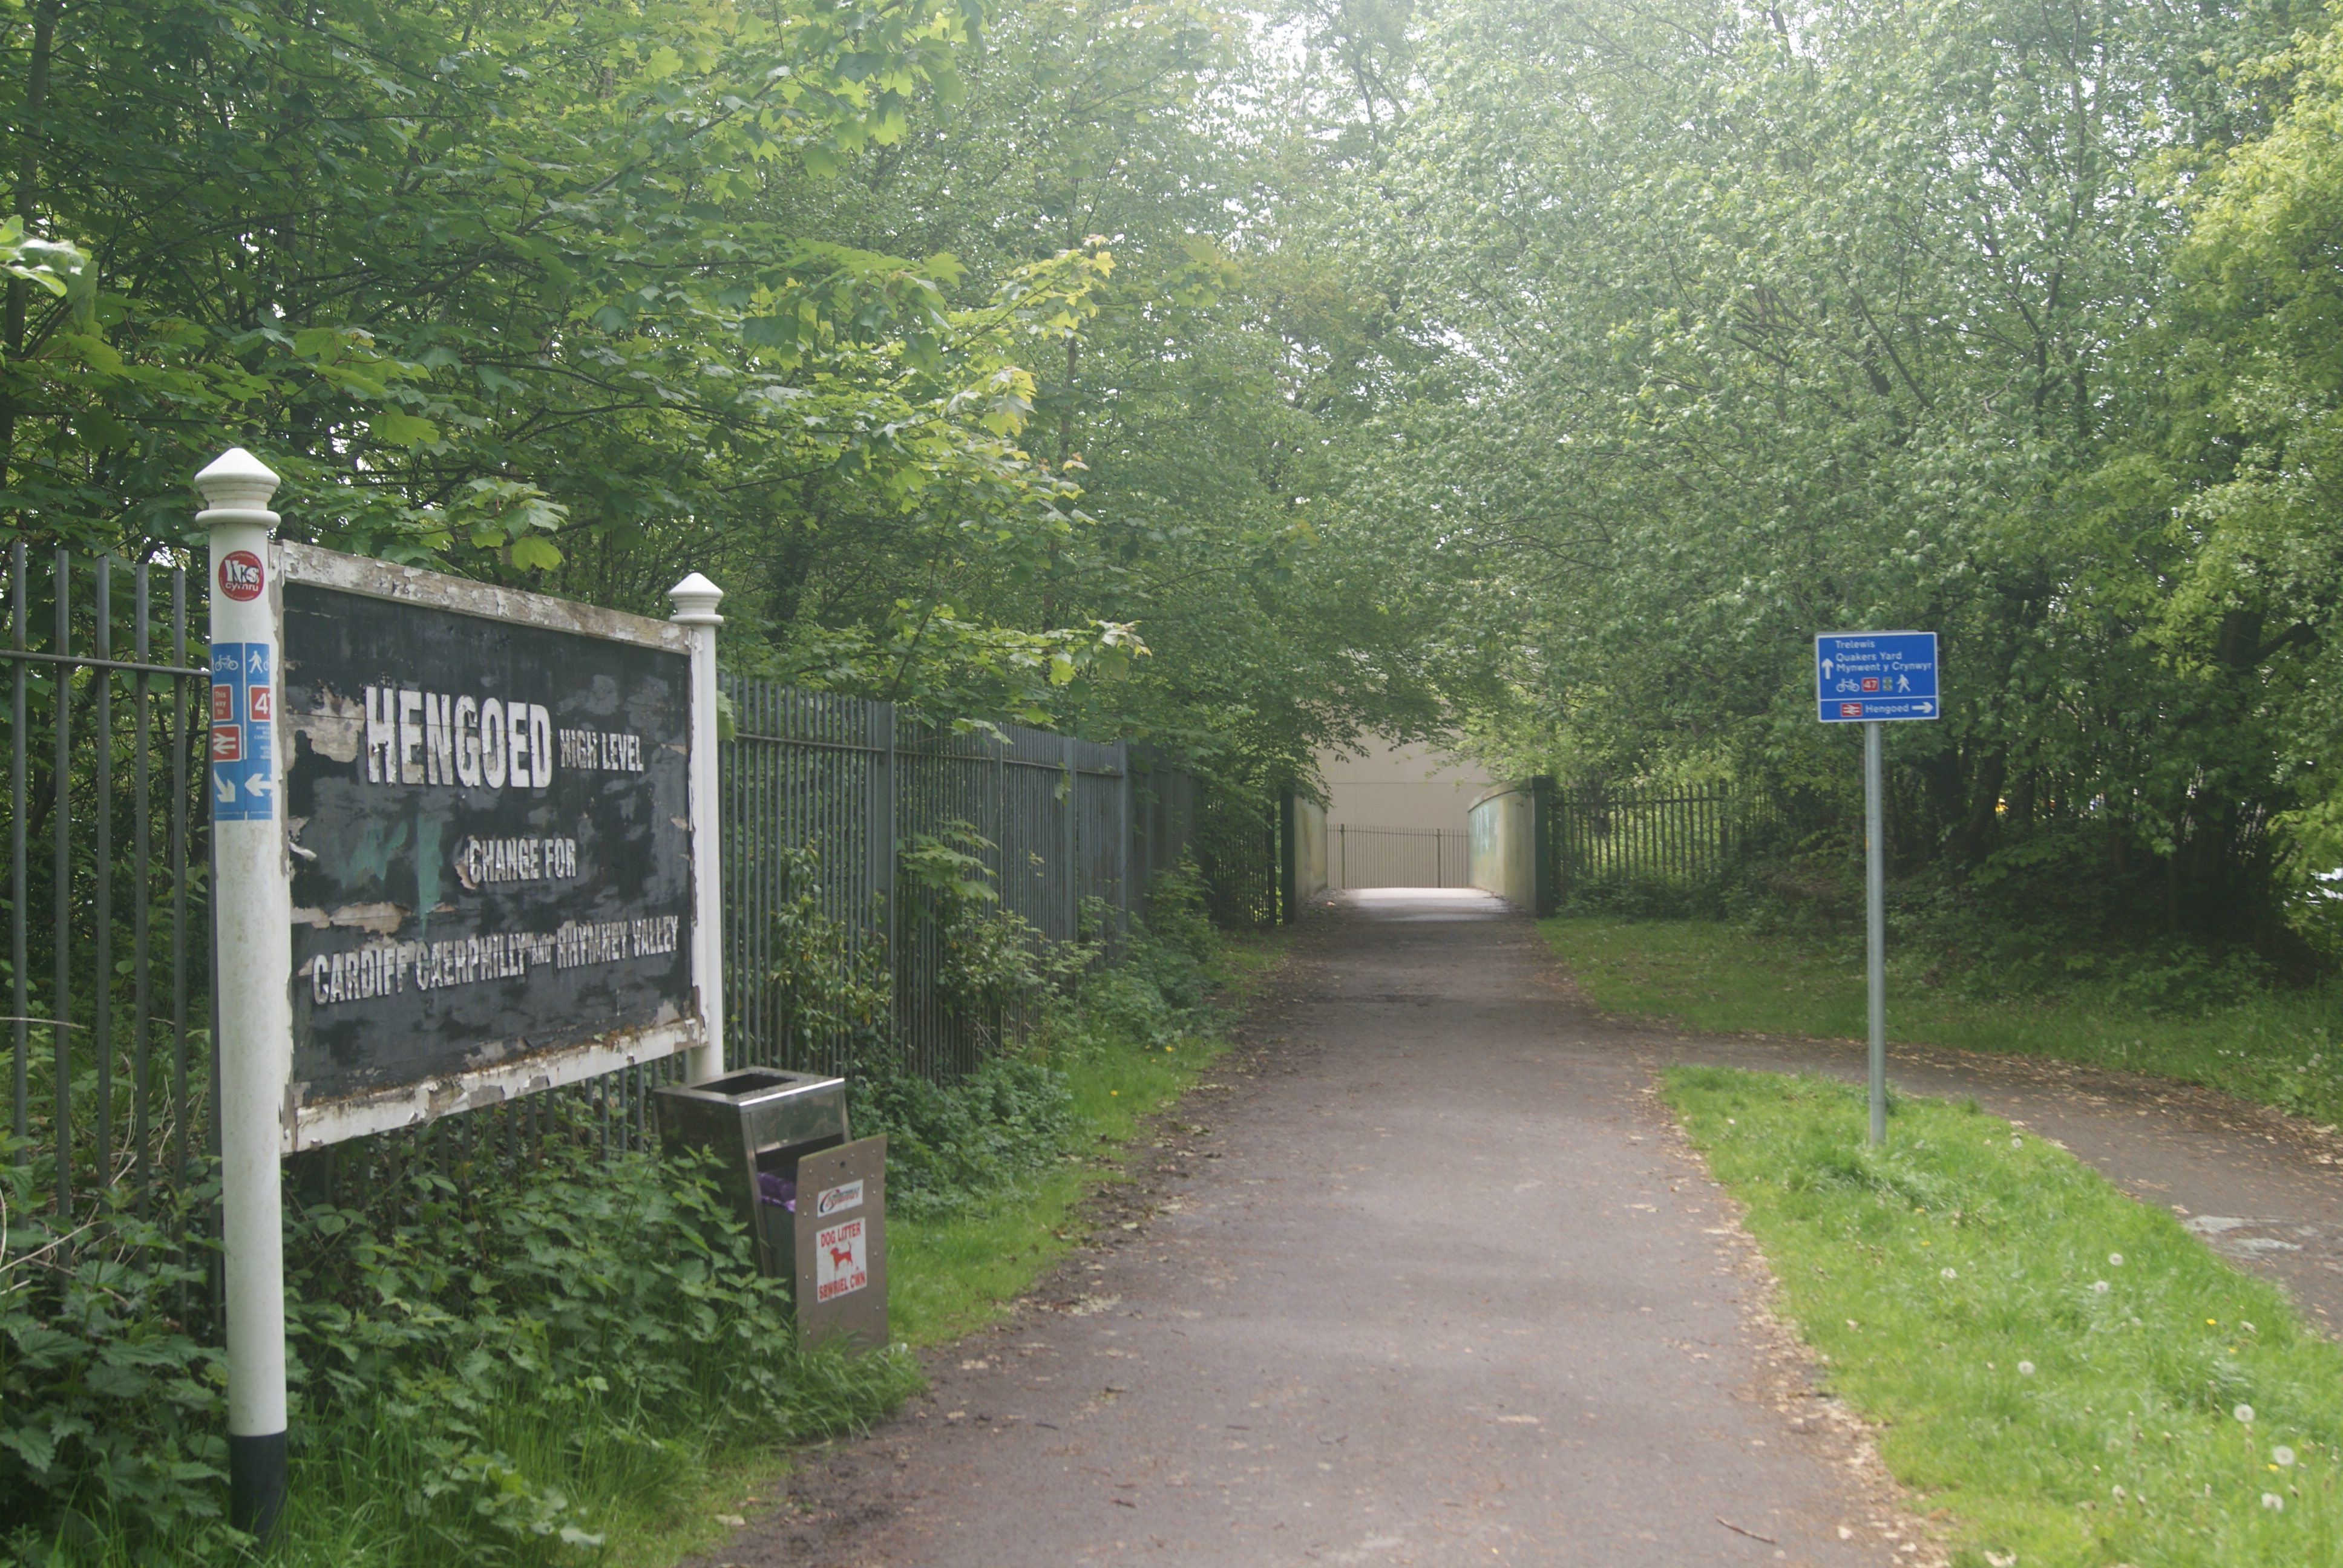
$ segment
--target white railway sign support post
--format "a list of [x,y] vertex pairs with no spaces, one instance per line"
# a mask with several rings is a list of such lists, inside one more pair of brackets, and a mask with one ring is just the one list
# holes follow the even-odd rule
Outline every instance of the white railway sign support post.
[[212,802],[220,1103],[223,1255],[226,1339],[231,1523],[264,1539],[273,1533],[285,1499],[287,1419],[280,1177],[280,1121],[292,1052],[290,899],[274,717],[281,648],[271,538],[280,518],[268,508],[278,477],[241,447],[231,449],[196,477],[207,505],[196,519],[209,531],[211,687],[209,790]]
[[694,1081],[723,1075],[716,640],[721,589],[696,572],[670,590],[674,617],[664,621],[276,539],[275,473],[237,447],[196,476],[210,539],[210,756],[232,1523],[264,1539],[275,1532],[287,1493],[281,1160],[286,1153],[428,1122],[681,1054]]
[[724,1071],[721,946],[712,936],[719,929],[721,902],[718,754],[714,739],[718,730],[717,630],[724,618],[716,610],[724,592],[701,574],[694,571],[669,590],[673,621],[690,628],[690,719],[694,741],[689,785],[693,861],[699,869],[694,890],[698,929],[711,935],[694,948],[692,978],[699,993],[704,1041],[691,1052],[688,1077],[694,1082],[719,1077]]

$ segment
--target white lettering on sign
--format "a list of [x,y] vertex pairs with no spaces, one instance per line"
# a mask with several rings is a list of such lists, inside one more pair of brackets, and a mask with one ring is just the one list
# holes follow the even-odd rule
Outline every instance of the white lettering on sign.
[[861,1207],[864,1201],[864,1181],[860,1179],[820,1191],[817,1197],[814,1211],[817,1218],[823,1218]]
[[679,940],[680,916],[657,916],[602,922],[565,923],[559,933],[556,962],[564,969],[638,957],[653,957],[675,952]]
[[586,770],[640,772],[646,770],[640,736],[633,733],[568,729],[558,731],[559,766]]
[[488,884],[520,881],[575,879],[578,874],[577,839],[566,838],[525,838],[483,839],[467,838],[456,853],[454,866],[458,879],[468,890]]
[[365,692],[365,778],[371,783],[488,789],[547,789],[557,767],[550,710],[543,705],[386,687],[367,687]]
[[818,1231],[815,1241],[815,1299],[819,1303],[865,1287],[869,1282],[864,1221],[857,1219]]
[[565,922],[557,931],[493,933],[428,941],[381,941],[312,959],[300,973],[309,981],[313,1004],[327,1006],[397,994],[524,978],[534,969],[566,970],[674,954],[680,942],[680,915],[600,922]]

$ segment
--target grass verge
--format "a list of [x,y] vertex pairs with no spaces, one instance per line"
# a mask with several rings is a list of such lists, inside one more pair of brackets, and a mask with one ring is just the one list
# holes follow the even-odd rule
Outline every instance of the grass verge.
[[1824,1355],[1835,1391],[1883,1428],[1882,1455],[1924,1511],[1948,1509],[1962,1568],[2197,1564],[2245,1568],[2343,1562],[2343,1349],[2304,1328],[2279,1288],[2232,1271],[2162,1211],[2137,1204],[2066,1152],[1967,1105],[1899,1096],[1884,1151],[1866,1149],[1864,1091],[1835,1081],[1702,1067],[1667,1070],[1663,1092],[1715,1174],[1735,1195],[1780,1281],[1780,1309]]
[[[2343,1066],[2335,1041],[2343,1007],[2329,990],[2268,994],[2183,1014],[2156,1012],[2085,990],[2030,1000],[1986,1000],[1929,986],[1918,974],[1890,972],[1887,1026],[1892,1040],[2051,1058],[2178,1079],[2330,1122],[2343,1121]],[[1540,921],[1540,930],[1596,1006],[1608,1012],[1667,1020],[1697,1030],[1768,1032],[1860,1040],[1867,1030],[1862,965],[1793,938],[1760,936],[1722,922],[1569,916]]]
[[[971,1212],[932,1221],[890,1221],[890,1322],[898,1339],[916,1347],[948,1342],[994,1321],[1081,1239],[1071,1216],[1083,1197],[1102,1181],[1114,1180],[1121,1155],[1143,1117],[1175,1103],[1226,1047],[1215,1031],[1183,1033],[1165,1050],[1081,1052],[1051,1063],[1066,1072],[1076,1123],[1077,1158],[1011,1200]],[[1242,1007],[1272,971],[1284,951],[1281,937],[1222,935],[1218,945],[1224,1007]]]

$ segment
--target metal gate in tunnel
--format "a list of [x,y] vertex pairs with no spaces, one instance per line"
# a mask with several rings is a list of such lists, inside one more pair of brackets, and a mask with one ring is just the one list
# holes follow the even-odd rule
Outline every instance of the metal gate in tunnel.
[[1468,885],[1468,834],[1465,830],[1435,829],[1391,829],[1337,824],[1328,827],[1328,884],[1338,890],[1407,887],[1462,889]]

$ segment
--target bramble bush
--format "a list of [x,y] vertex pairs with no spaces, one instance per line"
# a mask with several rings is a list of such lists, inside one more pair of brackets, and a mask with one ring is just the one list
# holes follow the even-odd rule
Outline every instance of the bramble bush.
[[[597,1510],[582,1499],[641,1506],[689,1483],[707,1452],[725,1443],[796,1440],[876,1420],[918,1385],[917,1363],[895,1352],[859,1359],[797,1352],[786,1286],[759,1275],[746,1232],[696,1165],[631,1153],[608,1159],[552,1144],[543,1169],[498,1182],[492,1204],[461,1178],[418,1172],[361,1211],[322,1204],[289,1208],[286,1231],[293,1487],[281,1561],[556,1563],[598,1546]],[[202,1292],[202,1270],[164,1258],[159,1231],[126,1217],[99,1242],[17,1231],[6,1254],[0,1511],[11,1523],[0,1563],[236,1562],[253,1551],[221,1518],[223,1355],[190,1338],[169,1313],[177,1292]]]
[[[146,1219],[128,1212],[61,1233],[38,1218],[36,1175],[19,1141],[0,1134],[0,1200],[5,1203],[5,1232],[0,1240],[0,1519],[9,1522],[0,1560],[43,1561],[47,1543],[93,1539],[111,1521],[129,1521],[142,1536],[204,1538],[217,1531],[226,1472],[224,1352],[196,1341],[183,1326],[184,1302],[205,1293],[205,1271],[176,1254],[174,1215]],[[210,1195],[199,1186],[186,1195],[198,1202]]]

